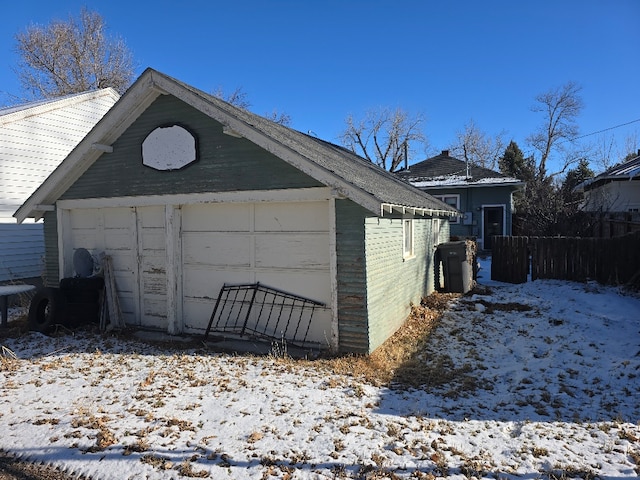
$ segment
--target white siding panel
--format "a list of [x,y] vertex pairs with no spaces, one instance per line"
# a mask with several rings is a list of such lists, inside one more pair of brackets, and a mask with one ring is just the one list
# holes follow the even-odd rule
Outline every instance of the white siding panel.
[[0,223],[16,222],[11,216],[43,181],[50,174],[114,104],[116,99],[109,93],[102,91],[59,100],[35,107],[0,116],[0,195]]

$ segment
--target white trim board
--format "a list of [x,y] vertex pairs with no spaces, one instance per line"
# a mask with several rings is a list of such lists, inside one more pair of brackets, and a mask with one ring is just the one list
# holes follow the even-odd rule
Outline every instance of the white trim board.
[[76,208],[102,208],[125,207],[135,207],[165,205],[182,205],[202,203],[249,203],[272,202],[296,202],[328,200],[334,197],[332,191],[329,187],[320,187],[316,188],[249,191],[218,192],[170,195],[158,195],[135,197],[116,197],[85,199],[59,200],[56,205],[58,209],[69,210]]

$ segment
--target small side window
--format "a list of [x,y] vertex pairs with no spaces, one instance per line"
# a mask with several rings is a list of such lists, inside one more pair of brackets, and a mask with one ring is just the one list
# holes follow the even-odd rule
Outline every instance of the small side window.
[[[433,195],[437,198],[447,204],[459,210],[460,208],[460,194],[450,194],[448,195]],[[460,221],[458,217],[452,217],[449,222],[456,225]]]
[[403,219],[403,258],[408,258],[414,256],[414,227],[412,219]]

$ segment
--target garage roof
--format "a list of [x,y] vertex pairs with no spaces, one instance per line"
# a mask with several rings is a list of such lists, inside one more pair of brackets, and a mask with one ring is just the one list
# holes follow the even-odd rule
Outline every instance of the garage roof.
[[227,131],[243,137],[279,157],[318,181],[334,189],[337,194],[350,199],[377,215],[393,212],[405,212],[414,214],[455,216],[460,213],[448,205],[398,179],[387,171],[341,147],[281,125],[242,109],[152,69],[147,69],[103,118],[58,167],[17,211],[14,215],[20,222],[29,217],[41,218],[46,210],[52,210],[56,201],[110,146],[157,97],[164,94],[172,95],[221,123]]

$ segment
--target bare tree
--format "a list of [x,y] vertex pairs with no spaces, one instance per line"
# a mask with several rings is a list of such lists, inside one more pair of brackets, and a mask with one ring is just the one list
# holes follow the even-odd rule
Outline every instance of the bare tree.
[[[248,111],[251,106],[247,93],[243,91],[242,87],[238,87],[231,92],[227,94],[220,85],[212,94],[216,97],[227,102],[227,103]],[[288,127],[291,123],[291,116],[275,109],[274,110],[265,114],[264,117],[274,122]]]
[[[576,83],[571,81],[558,88],[552,89],[536,97],[537,104],[531,109],[535,112],[541,112],[543,116],[543,123],[537,131],[526,139],[540,154],[540,160],[538,164],[538,175],[544,178],[547,174],[547,163],[554,148],[561,148],[563,142],[573,140],[578,134],[578,128],[576,120],[583,107],[583,103],[580,95],[581,87]],[[579,160],[579,155],[566,158],[561,172],[567,169],[571,163]]]
[[421,113],[414,116],[399,108],[393,110],[386,108],[368,110],[362,120],[357,120],[350,114],[345,121],[347,127],[339,137],[343,145],[355,153],[362,156],[386,170],[396,171],[413,152],[417,144],[426,147],[426,137],[421,129],[425,119]]
[[50,98],[100,88],[113,87],[121,94],[128,88],[134,77],[134,71],[132,55],[121,38],[107,36],[105,21],[100,14],[83,8],[78,19],[71,16],[67,21],[55,20],[46,26],[34,25],[15,35],[17,43],[16,50],[20,57],[16,71],[23,88],[37,98]]
[[229,93],[225,93],[224,89],[220,85],[216,90],[212,92],[212,95],[233,105],[244,110],[248,110],[251,105],[247,93],[243,91],[242,87],[238,87]]
[[454,157],[463,159],[470,164],[475,165],[494,170],[498,169],[498,163],[501,156],[505,149],[504,133],[502,132],[494,137],[490,137],[486,133],[479,129],[472,119],[467,124],[462,132],[457,132],[456,142],[448,148]]
[[270,112],[265,114],[264,117],[270,120],[281,125],[288,126],[291,124],[291,116],[284,112],[279,112],[276,108]]

